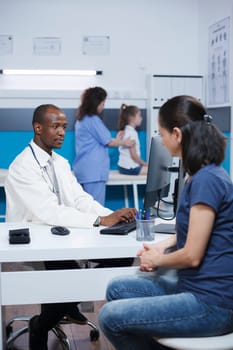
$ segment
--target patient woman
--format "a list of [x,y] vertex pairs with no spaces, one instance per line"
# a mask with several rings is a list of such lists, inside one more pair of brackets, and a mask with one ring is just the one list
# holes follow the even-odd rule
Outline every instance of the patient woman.
[[[138,253],[140,260],[140,273],[130,277],[120,277],[112,281],[107,288],[107,302],[100,311],[99,319],[102,330],[113,345],[118,350],[147,350],[164,349],[153,339],[157,337],[200,337],[221,335],[233,331],[233,206],[233,184],[227,173],[221,166],[225,153],[226,140],[224,136],[213,123],[211,117],[206,115],[206,111],[200,102],[189,96],[177,96],[167,101],[161,108],[159,112],[159,130],[164,144],[172,156],[177,156],[181,158],[188,177],[183,190],[176,216],[177,234],[154,244],[144,244]],[[177,269],[177,280],[155,273],[159,267]],[[168,251],[170,247],[177,248]]]

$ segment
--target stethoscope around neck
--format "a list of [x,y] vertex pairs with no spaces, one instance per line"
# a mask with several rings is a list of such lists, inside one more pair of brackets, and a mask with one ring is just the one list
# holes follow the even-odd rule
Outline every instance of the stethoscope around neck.
[[29,147],[35,160],[39,166],[41,168],[39,169],[44,169],[45,171],[46,167],[42,167],[37,157],[36,156],[35,152],[32,146],[30,145],[32,144],[28,144]]
[[39,167],[40,168],[42,177],[48,185],[50,190],[54,193],[57,194],[57,192],[52,179],[48,172],[48,171],[46,166],[42,166],[39,161],[31,144],[28,144],[29,147],[35,160]]

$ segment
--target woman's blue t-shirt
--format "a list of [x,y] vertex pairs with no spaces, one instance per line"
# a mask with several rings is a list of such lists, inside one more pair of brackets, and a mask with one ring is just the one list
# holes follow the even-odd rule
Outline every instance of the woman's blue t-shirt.
[[216,216],[212,232],[203,261],[199,267],[195,268],[182,269],[178,271],[179,281],[179,287],[181,291],[188,291],[192,293],[197,297],[205,302],[224,307],[233,309],[233,184],[225,170],[222,167],[211,164],[202,168],[185,184],[178,209],[176,218],[177,232],[177,248],[182,248],[185,244],[187,234],[190,210],[193,205],[198,204],[204,204],[214,209]]
[[92,116],[86,116],[80,121],[76,121],[75,126],[75,141],[76,157],[73,163],[73,169],[75,174],[77,178],[80,183],[87,183],[101,181],[107,181],[110,167],[110,161],[108,151],[108,143],[112,140],[111,134],[99,116],[96,115]]

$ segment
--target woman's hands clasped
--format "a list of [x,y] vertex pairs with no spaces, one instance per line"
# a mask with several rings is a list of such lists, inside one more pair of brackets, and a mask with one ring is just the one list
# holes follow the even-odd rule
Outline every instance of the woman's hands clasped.
[[154,244],[150,244],[144,243],[142,248],[138,251],[137,255],[140,259],[140,270],[150,272],[155,270],[160,266],[162,266],[162,261],[161,261],[163,256],[166,252],[166,250],[175,246],[176,244],[176,235],[173,236]]

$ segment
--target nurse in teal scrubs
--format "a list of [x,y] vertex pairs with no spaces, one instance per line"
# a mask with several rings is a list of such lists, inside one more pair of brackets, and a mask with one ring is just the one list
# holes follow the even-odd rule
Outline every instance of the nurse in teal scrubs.
[[95,200],[104,205],[105,201],[106,183],[109,174],[110,164],[108,149],[108,147],[120,147],[118,146],[132,147],[135,143],[128,138],[122,141],[122,133],[119,133],[116,138],[112,138],[111,134],[105,125],[102,119],[101,114],[104,108],[107,93],[102,87],[94,87],[86,89],[81,98],[81,104],[78,109],[77,118],[75,125],[75,144],[76,156],[73,165],[73,171],[78,181],[83,187],[85,191],[93,196]]

